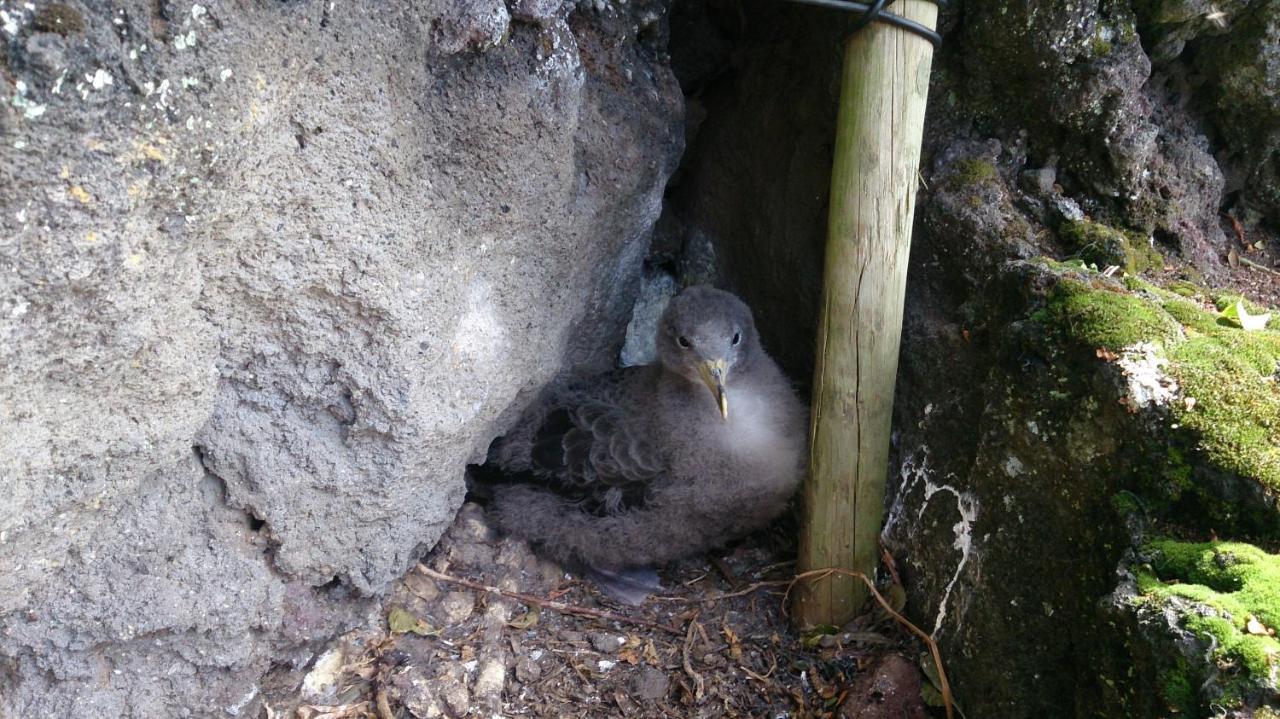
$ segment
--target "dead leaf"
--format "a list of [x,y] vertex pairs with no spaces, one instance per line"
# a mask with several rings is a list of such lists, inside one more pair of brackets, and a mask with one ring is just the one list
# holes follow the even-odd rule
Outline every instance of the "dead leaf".
[[742,659],[742,649],[739,637],[726,622],[722,626],[722,631],[729,643],[729,651],[730,657],[736,661]]
[[1183,398],[1183,402],[1186,410],[1190,411],[1196,406],[1197,400],[1193,397],[1188,396]]
[[1239,268],[1240,264],[1239,252],[1234,248],[1230,248],[1228,252],[1228,263],[1233,268]]
[[422,636],[438,636],[442,630],[431,625],[411,613],[403,607],[392,607],[388,615],[388,627],[393,634],[413,633]]
[[527,611],[518,617],[510,621],[507,625],[513,628],[521,630],[526,630],[534,626],[538,623],[540,615],[540,609],[537,604],[529,607]]
[[1095,353],[1096,357],[1105,360],[1103,361],[1113,362],[1119,359],[1119,355],[1105,348],[1096,348]]
[[660,666],[660,661],[655,646],[651,638],[646,641],[643,657],[651,666]]
[[1239,242],[1243,245],[1246,244],[1245,235],[1242,223],[1233,215],[1229,213],[1223,213],[1225,217],[1227,217],[1230,222]]
[[901,613],[905,607],[907,600],[907,594],[903,585],[897,582],[893,582],[887,588],[885,594],[889,604],[894,612]]

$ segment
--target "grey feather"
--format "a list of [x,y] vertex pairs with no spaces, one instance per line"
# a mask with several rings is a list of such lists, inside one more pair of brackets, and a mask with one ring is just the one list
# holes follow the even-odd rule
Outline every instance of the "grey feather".
[[[653,566],[711,548],[766,525],[783,511],[804,473],[806,411],[783,374],[761,348],[749,309],[731,293],[695,286],[675,297],[658,325],[658,363],[554,384],[543,392],[513,429],[491,448],[488,466],[503,479],[492,486],[493,513],[503,531],[525,538],[557,561],[613,568]],[[729,417],[722,418],[715,391],[698,374],[697,364],[717,360],[723,363]]]

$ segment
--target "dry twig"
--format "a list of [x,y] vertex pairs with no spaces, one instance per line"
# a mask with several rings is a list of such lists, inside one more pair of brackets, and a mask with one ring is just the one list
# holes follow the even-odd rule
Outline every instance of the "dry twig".
[[631,617],[603,610],[563,603],[520,592],[507,591],[494,586],[438,572],[419,562],[417,566],[418,571],[431,578],[476,590],[501,595],[525,603],[568,614],[574,614],[623,623],[647,627],[678,635],[682,632],[680,628],[639,617]]
[[1273,275],[1280,276],[1280,271],[1265,266],[1242,256],[1238,258],[1240,262],[1252,268],[1273,274]]
[[689,621],[682,651],[682,659],[683,669],[695,683],[694,699],[699,703],[703,700],[705,684],[702,676],[693,668],[690,657],[690,651],[695,635],[695,628],[701,631],[701,626],[697,623],[696,616]]
[[937,645],[931,636],[920,629],[893,609],[888,602],[880,593],[871,580],[864,573],[840,568],[825,568],[804,572],[795,576],[783,597],[783,607],[785,612],[789,596],[796,583],[802,580],[813,581],[824,579],[833,575],[842,575],[860,579],[868,588],[874,597],[891,617],[925,642],[929,649],[937,669],[941,692],[947,719],[953,719],[953,697]]

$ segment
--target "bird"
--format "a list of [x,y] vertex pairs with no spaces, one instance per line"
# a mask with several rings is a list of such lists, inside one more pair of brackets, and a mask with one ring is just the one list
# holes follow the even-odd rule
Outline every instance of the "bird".
[[573,376],[548,384],[510,431],[492,443],[485,463],[472,477],[501,532],[527,540],[535,551],[565,567],[579,569],[615,600],[635,605],[662,588],[654,567],[710,549],[763,527],[783,513],[805,474],[807,411],[788,379],[764,350],[749,307],[733,293],[700,284],[680,291],[661,315],[656,330],[656,362],[593,375]]

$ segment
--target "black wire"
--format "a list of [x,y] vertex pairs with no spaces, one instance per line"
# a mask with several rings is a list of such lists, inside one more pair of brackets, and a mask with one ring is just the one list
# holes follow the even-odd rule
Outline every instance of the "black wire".
[[849,29],[849,34],[855,33],[862,29],[879,17],[882,9],[892,2],[892,0],[875,0],[854,22]]
[[[862,13],[851,28],[856,31],[877,20],[890,24],[913,33],[929,41],[937,49],[941,43],[941,36],[936,32],[918,23],[894,14],[880,11],[894,0],[875,0],[871,5],[851,0],[790,0],[799,3]],[[941,6],[945,0],[927,0]]]

